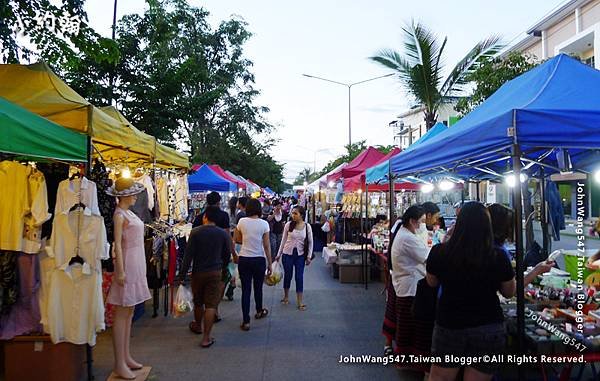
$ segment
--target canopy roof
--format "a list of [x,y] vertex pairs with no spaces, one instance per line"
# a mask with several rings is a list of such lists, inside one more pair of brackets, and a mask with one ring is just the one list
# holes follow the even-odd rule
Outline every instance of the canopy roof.
[[[344,179],[344,191],[351,192],[356,191],[359,189],[366,190],[366,171],[351,178]],[[388,175],[389,159],[397,155],[401,152],[400,148],[396,147],[380,159],[374,166],[367,169],[377,168],[384,163],[385,166],[385,175]],[[405,183],[394,183],[394,190],[398,191],[403,190],[416,190],[420,188],[420,185],[407,182]],[[389,186],[384,184],[370,184],[368,188],[369,191],[389,191]]]
[[238,177],[232,176],[225,171],[218,165],[214,164],[215,165],[209,165],[212,170],[222,177],[231,182],[235,184],[238,189],[246,189],[247,186],[245,182],[241,181]]
[[[96,150],[103,158],[111,161],[134,162],[143,161],[148,163],[152,162],[158,148],[155,144],[151,144],[154,138],[136,129],[114,108],[105,108],[101,109],[94,106],[72,89],[53,72],[46,63],[41,62],[30,65],[6,64],[0,66],[0,95],[34,113],[42,116],[62,126],[91,136]],[[187,158],[171,149],[164,147],[165,155],[165,164],[171,166],[188,167]]]
[[266,187],[265,189],[264,187],[264,192],[267,194],[272,196],[276,194],[275,192],[268,187]]
[[203,164],[194,174],[188,176],[189,190],[191,192],[216,191],[226,192],[229,191],[234,191],[237,189],[235,184],[223,178],[213,171],[207,164]]
[[[390,159],[400,153],[400,150],[390,152],[385,158],[372,167],[368,168],[366,171],[366,183],[370,184],[381,183],[388,183],[389,161]],[[419,139],[414,143],[408,147],[405,151],[409,151],[422,144],[447,129],[447,127],[442,123],[437,123]]]
[[46,158],[70,161],[78,161],[85,162],[87,158],[87,144],[85,135],[65,128],[33,113],[0,97],[0,143],[0,152],[4,152],[40,158]]
[[380,160],[380,159],[386,155],[371,146],[362,152],[353,160],[346,166],[340,170],[335,172],[327,176],[327,181],[336,181],[342,178],[349,178],[357,175],[364,171],[368,168],[372,166]]
[[542,166],[549,172],[558,171],[557,149],[567,149],[575,169],[589,157],[590,151],[600,148],[600,72],[565,55],[561,54],[506,83],[482,104],[450,128],[411,150],[405,151],[390,160],[393,173],[401,176],[409,174],[422,175],[441,172],[468,178],[482,176],[500,176],[510,168],[510,150],[513,142],[517,142],[522,150],[521,156],[525,171],[532,175]]
[[326,188],[328,185],[327,177],[330,175],[339,171],[348,165],[348,163],[342,163],[332,170],[313,182],[308,185],[307,188],[313,191],[317,190],[320,188]]

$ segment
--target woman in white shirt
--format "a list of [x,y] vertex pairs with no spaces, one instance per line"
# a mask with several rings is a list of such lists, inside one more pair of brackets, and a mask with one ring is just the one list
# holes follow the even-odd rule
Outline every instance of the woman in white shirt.
[[269,311],[263,307],[263,294],[262,290],[265,274],[271,275],[271,262],[272,262],[270,250],[269,227],[267,221],[260,219],[262,212],[262,208],[260,202],[256,199],[251,198],[247,200],[246,207],[246,217],[241,218],[238,223],[234,233],[234,239],[236,243],[241,243],[241,248],[239,252],[238,266],[238,270],[242,286],[242,303],[243,321],[240,328],[245,331],[250,330],[250,296],[252,289],[252,284],[254,287],[254,294],[256,309],[255,319],[260,319],[266,317]]
[[[295,280],[297,299],[297,308],[302,311],[306,310],[306,306],[303,302],[303,274],[305,264],[310,266],[313,248],[313,238],[312,229],[310,225],[304,222],[305,214],[305,209],[301,206],[297,206],[292,209],[291,216],[292,220],[285,225],[282,241],[276,260],[282,259],[282,263],[284,268],[284,297],[280,302],[284,304],[289,304],[289,292],[293,272],[295,272]],[[305,254],[305,245],[307,245],[306,257]]]
[[[388,338],[393,336],[399,354],[409,355],[424,354],[430,353],[431,341],[432,323],[415,319],[411,311],[417,287],[417,282],[426,275],[425,264],[429,251],[424,241],[418,237],[418,233],[426,228],[425,223],[426,216],[423,208],[415,204],[407,209],[402,217],[402,225],[398,230],[392,244],[391,255],[392,268],[391,277],[393,288],[389,290],[383,332]],[[428,371],[428,364],[422,364],[425,365],[417,370]]]

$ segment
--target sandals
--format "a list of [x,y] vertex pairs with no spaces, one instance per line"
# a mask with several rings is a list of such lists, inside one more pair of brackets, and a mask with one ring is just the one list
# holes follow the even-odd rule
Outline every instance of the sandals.
[[188,326],[191,332],[198,335],[203,333],[202,332],[201,328],[198,328],[197,322],[193,321],[191,322],[190,322]]
[[250,329],[250,327],[249,323],[243,323],[240,325],[240,329],[244,331],[249,331]]
[[255,319],[261,319],[267,316],[269,312],[266,308],[263,308],[263,309],[255,314]]
[[213,337],[208,344],[201,344],[201,347],[204,348],[208,348],[212,346],[215,342],[215,340]]
[[307,305],[303,304],[301,304],[297,306],[298,310],[303,311],[305,311],[307,309]]
[[289,300],[284,298],[284,299],[281,300],[280,303],[285,305],[289,304]]

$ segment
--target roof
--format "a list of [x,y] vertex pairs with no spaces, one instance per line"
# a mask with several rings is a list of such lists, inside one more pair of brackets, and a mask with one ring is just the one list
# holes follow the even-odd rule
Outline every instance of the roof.
[[368,168],[378,162],[381,158],[385,156],[383,153],[371,146],[363,151],[354,159],[344,167],[338,171],[331,174],[327,176],[327,181],[336,181],[342,178],[347,178],[355,176],[363,172]]
[[237,190],[237,186],[233,183],[216,174],[207,164],[203,164],[196,172],[188,177],[189,191],[191,192],[218,191],[224,192]]
[[558,172],[557,149],[567,149],[575,168],[579,168],[589,152],[600,148],[600,72],[564,54],[560,54],[505,84],[484,102],[450,128],[411,150],[406,150],[390,160],[393,173],[402,176],[417,174],[422,175],[439,173],[472,178],[483,173],[499,177],[510,167],[511,161],[509,152],[515,140],[520,146],[525,169],[531,175],[536,174],[542,164],[548,173]]

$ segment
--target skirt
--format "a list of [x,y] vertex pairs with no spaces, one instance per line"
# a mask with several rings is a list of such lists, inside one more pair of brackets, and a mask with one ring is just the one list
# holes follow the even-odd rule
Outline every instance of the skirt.
[[[398,297],[395,292],[393,285],[388,285],[388,294],[385,314],[382,332],[387,338],[392,339],[395,344],[395,353],[402,355],[419,355],[428,356],[431,352],[431,348],[433,329],[434,324],[430,321],[423,321],[414,318],[411,311],[414,297]],[[419,363],[414,365],[407,364],[407,368],[429,372],[430,364]]]

